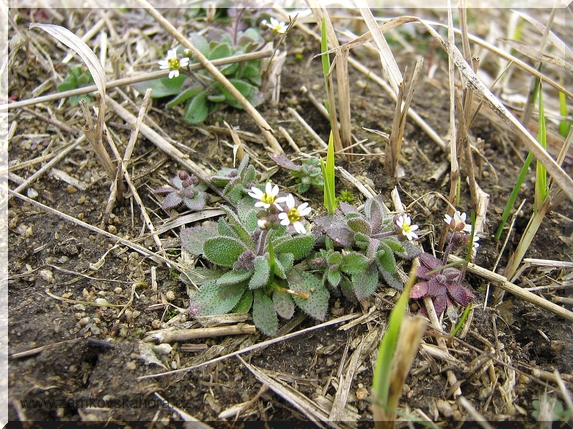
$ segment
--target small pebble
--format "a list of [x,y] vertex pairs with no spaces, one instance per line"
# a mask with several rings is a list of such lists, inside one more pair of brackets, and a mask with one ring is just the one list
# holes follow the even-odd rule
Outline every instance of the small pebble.
[[35,189],[31,188],[30,187],[27,191],[27,196],[32,199],[34,199],[38,197],[38,193]]
[[168,301],[173,301],[175,298],[175,294],[172,290],[166,292],[165,296]]
[[165,355],[170,354],[172,350],[172,346],[170,344],[166,343],[163,343],[153,347],[154,352],[158,354],[162,354]]
[[132,371],[136,369],[137,367],[135,362],[131,361],[126,364],[126,369]]
[[77,188],[76,188],[70,184],[69,184],[66,189],[69,194],[73,194],[77,193]]
[[454,411],[450,403],[447,401],[440,399],[439,399],[436,404],[437,408],[442,415],[447,418],[451,417],[453,415]]

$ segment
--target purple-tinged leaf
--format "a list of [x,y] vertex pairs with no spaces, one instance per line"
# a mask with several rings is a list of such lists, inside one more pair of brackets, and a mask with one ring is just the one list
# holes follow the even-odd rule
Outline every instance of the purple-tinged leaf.
[[436,258],[432,255],[428,253],[425,252],[421,254],[420,253],[419,258],[420,262],[426,267],[427,267],[431,270],[435,270],[443,265],[442,261]]
[[449,299],[448,300],[447,296],[442,295],[437,297],[433,300],[434,307],[437,315],[440,316],[444,311],[447,308]]
[[457,283],[448,283],[448,291],[453,300],[464,307],[468,305],[471,298],[474,298],[474,295],[468,290],[461,285]]
[[428,295],[428,283],[426,282],[419,282],[412,286],[410,293],[410,298],[413,299],[418,299]]
[[280,154],[268,153],[268,156],[278,165],[286,169],[294,171],[300,171],[302,167],[296,164],[289,159],[283,154]]
[[326,230],[326,234],[336,243],[343,247],[347,248],[352,246],[354,242],[354,235],[353,231],[346,226],[334,226]]
[[179,206],[183,201],[183,199],[179,196],[178,192],[174,192],[167,195],[164,200],[162,206],[163,209],[166,210]]
[[428,283],[428,290],[427,295],[432,297],[445,296],[447,293],[447,289],[445,285],[441,283],[440,283],[435,277],[430,279],[427,283]]
[[345,215],[352,213],[353,214],[358,214],[359,212],[354,206],[347,203],[341,201],[339,204],[339,207],[340,209],[343,213]]

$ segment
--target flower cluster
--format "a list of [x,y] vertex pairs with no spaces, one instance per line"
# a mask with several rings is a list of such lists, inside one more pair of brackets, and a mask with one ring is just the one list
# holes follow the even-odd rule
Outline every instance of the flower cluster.
[[[263,209],[258,214],[258,227],[264,230],[269,229],[277,229],[279,225],[292,226],[297,233],[304,234],[307,232],[303,223],[304,217],[310,214],[311,209],[307,203],[303,203],[297,206],[294,197],[290,194],[285,197],[278,197],[279,189],[277,185],[273,186],[271,182],[267,182],[263,191],[257,187],[252,187],[248,194],[257,201],[254,205]],[[281,206],[282,202],[287,206]]]
[[161,70],[170,70],[169,75],[169,79],[175,78],[179,76],[179,72],[180,68],[187,67],[189,64],[189,57],[178,57],[176,48],[168,51],[166,59],[158,61]]

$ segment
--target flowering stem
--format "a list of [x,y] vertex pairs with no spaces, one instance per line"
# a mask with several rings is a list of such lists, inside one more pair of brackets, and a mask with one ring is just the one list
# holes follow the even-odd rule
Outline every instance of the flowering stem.
[[451,234],[450,239],[448,245],[445,250],[442,261],[443,261],[444,266],[440,267],[439,271],[440,271],[444,268],[447,263],[449,255],[453,247],[454,234]]
[[270,272],[269,275],[269,283],[267,284],[272,284],[273,282],[275,270],[275,265],[276,265],[275,261],[275,257],[273,245],[271,240],[270,239],[268,243],[269,257]]

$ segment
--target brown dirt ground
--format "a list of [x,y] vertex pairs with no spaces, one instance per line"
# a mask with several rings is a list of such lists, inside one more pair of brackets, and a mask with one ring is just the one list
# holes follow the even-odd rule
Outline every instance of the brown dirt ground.
[[[14,197],[9,201],[9,351],[11,356],[42,346],[41,351],[9,360],[9,420],[60,421],[154,422],[158,428],[183,419],[153,395],[157,392],[172,405],[202,421],[214,421],[222,410],[253,399],[237,419],[251,421],[303,421],[308,418],[284,399],[265,388],[237,358],[229,358],[212,365],[166,377],[137,379],[166,369],[142,359],[139,345],[146,333],[173,321],[186,327],[188,298],[184,287],[171,270],[105,238]],[[556,386],[543,375],[558,369],[571,391],[573,384],[573,331],[571,323],[508,294],[501,309],[484,308],[486,281],[470,274],[467,281],[478,297],[470,330],[462,341],[449,343],[454,361],[447,363],[422,352],[415,360],[399,406],[407,413],[419,409],[435,421],[473,420],[449,393],[445,370],[453,369],[465,397],[490,421],[519,421],[524,425],[534,425],[532,401],[546,391],[553,397],[559,397]],[[360,307],[333,297],[331,317],[374,310],[367,322],[342,332],[335,324],[241,356],[250,364],[269,371],[311,399],[334,396],[338,381],[337,372],[370,331],[384,327],[396,294],[383,287],[373,298]],[[296,29],[286,39],[289,53],[283,74],[280,106],[262,105],[259,110],[274,128],[285,126],[304,152],[318,150],[308,135],[285,110],[294,107],[325,140],[328,136],[328,124],[300,90],[302,84],[322,98],[323,83],[319,60],[310,60],[320,50],[317,42]],[[33,184],[39,202],[98,227],[109,197],[109,183],[87,142],[69,154],[57,167],[89,185],[82,191],[47,174]],[[480,116],[471,132],[485,141],[485,154],[492,167],[485,167],[479,185],[491,196],[486,235],[482,240],[476,263],[491,270],[500,246],[491,238],[522,162],[507,143],[515,138],[505,130]],[[176,111],[164,109],[164,102],[156,101],[148,116],[187,148],[190,157],[209,169],[230,165],[232,151],[220,141],[229,137],[205,129],[224,120],[243,131],[260,132],[245,112],[228,109],[211,118],[203,129],[188,126]],[[57,151],[63,143],[79,137],[83,121],[77,110],[54,102],[30,107],[72,127],[76,135],[70,135],[20,109],[10,111],[10,120],[19,122],[9,146],[11,166]],[[448,193],[449,181],[444,178],[432,183],[428,178],[447,156],[417,126],[407,123],[402,163],[406,174],[397,185],[406,207],[426,192]],[[152,190],[165,184],[180,168],[175,160],[167,158],[143,137],[136,144],[132,177],[154,222],[160,224],[173,214],[162,211]],[[377,85],[370,81],[364,90],[355,83],[368,79],[351,68],[353,131],[358,139],[381,140],[362,128],[390,131],[394,105]],[[31,42],[18,42],[14,28],[10,28],[10,99],[31,99],[34,88],[51,79],[34,58]],[[195,340],[188,343],[204,347],[203,351],[186,351],[183,343],[174,343],[172,352],[158,358],[169,368],[186,368],[267,339],[259,334]],[[571,261],[571,247],[558,239],[572,234],[571,203],[566,201],[545,220],[526,257]],[[448,94],[442,70],[435,78],[421,82],[412,105],[441,136],[447,134]],[[364,423],[372,420],[368,399],[357,394],[371,385],[376,345],[363,351],[362,362],[353,381],[348,405]],[[390,201],[390,191],[395,184],[384,176],[381,156],[357,156],[339,163],[352,174],[371,180],[375,189]],[[143,230],[139,209],[129,199],[117,206],[104,228],[117,235],[137,241]],[[411,205],[414,221],[429,233],[421,242],[430,251],[432,233],[441,227],[445,204],[436,197]],[[136,11],[115,12],[110,15],[118,31],[136,23],[142,29],[155,28],[152,19]],[[29,20],[59,23],[55,15],[45,10],[11,10],[20,32],[26,35]],[[543,286],[562,279],[564,270],[527,270],[519,281],[525,286]],[[525,228],[532,206],[526,203],[499,266],[503,267]],[[58,11],[82,29],[99,18],[96,11]],[[121,119],[111,115],[107,125],[125,145],[130,132]],[[45,46],[59,72],[65,74],[66,67],[60,63],[66,51]],[[129,301],[134,287],[133,302],[122,312],[122,308],[91,305],[99,298],[120,306]],[[272,167],[260,144],[252,144],[251,148],[265,166]],[[315,321],[301,317],[290,329],[294,331],[316,325]],[[41,163],[12,172],[26,179],[36,171]],[[467,187],[462,187],[461,209],[471,210]],[[157,47],[170,43],[165,34],[152,32]],[[571,289],[540,293],[550,300],[552,295],[571,296]],[[161,237],[175,249],[177,234],[171,231]],[[376,58],[362,52],[362,61],[376,68]],[[277,173],[276,181],[294,185],[285,173]],[[313,191],[308,197],[319,205],[322,193]],[[532,197],[529,181],[519,198]],[[402,65],[413,65],[413,56],[403,55]],[[149,237],[138,241],[145,246],[155,246]],[[156,273],[157,289],[151,286],[152,269]],[[486,352],[496,358],[479,363]],[[430,40],[421,51],[428,58]],[[103,266],[92,268],[105,255]],[[337,422],[346,428],[357,423]],[[453,414],[444,411],[444,400]],[[56,92],[53,84],[46,92]],[[424,339],[433,344],[431,334]]]

